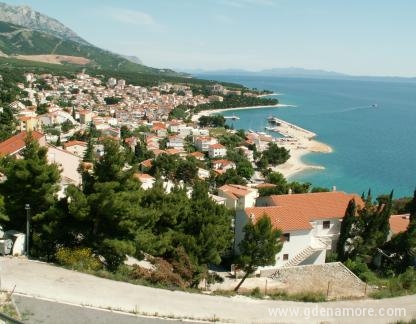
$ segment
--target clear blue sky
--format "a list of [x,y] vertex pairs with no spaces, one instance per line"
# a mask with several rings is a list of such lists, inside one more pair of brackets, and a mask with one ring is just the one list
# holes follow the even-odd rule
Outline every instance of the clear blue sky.
[[211,0],[75,0],[68,1],[46,0],[2,0],[7,3],[16,5],[25,4],[62,22],[88,41],[100,47],[124,54],[137,56],[147,65],[157,67],[167,67],[179,70],[200,68],[209,69],[241,68],[251,70],[279,67],[300,67],[335,71],[358,75],[381,75],[416,76],[416,18],[416,1],[412,0]]

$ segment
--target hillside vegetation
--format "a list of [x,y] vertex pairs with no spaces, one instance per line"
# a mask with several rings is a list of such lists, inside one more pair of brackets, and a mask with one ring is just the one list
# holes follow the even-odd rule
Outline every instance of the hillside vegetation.
[[109,70],[123,72],[130,72],[166,75],[180,75],[172,70],[161,69],[157,69],[134,63],[118,55],[91,45],[82,44],[71,40],[65,40],[46,33],[44,33],[9,23],[0,21],[0,51],[7,55],[12,57],[18,55],[63,55],[79,57],[83,57],[90,60],[89,67],[100,70]]

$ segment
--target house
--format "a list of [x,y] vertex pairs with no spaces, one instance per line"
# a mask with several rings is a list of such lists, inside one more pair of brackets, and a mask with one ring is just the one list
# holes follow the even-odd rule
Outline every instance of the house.
[[410,222],[410,214],[402,214],[398,215],[391,215],[389,219],[390,231],[390,238],[392,236],[406,231],[408,226]]
[[335,250],[339,234],[342,219],[350,200],[354,199],[358,207],[362,207],[364,203],[358,195],[335,191],[331,192],[279,195],[264,197],[257,200],[258,207],[252,207],[236,212],[235,229],[235,249],[238,253],[238,245],[244,237],[243,229],[249,220],[255,223],[260,218],[265,215],[270,217],[273,227],[282,231],[283,248],[276,256],[276,261],[274,265],[261,269],[289,266],[312,264],[321,264],[325,263],[326,252]]
[[55,147],[51,145],[48,145],[48,151],[47,156],[49,163],[57,163],[61,170],[61,177],[66,178],[76,185],[79,185],[81,182],[81,176],[79,172],[78,173],[78,168],[82,160],[80,157],[65,150]]
[[212,169],[216,172],[220,174],[221,174],[230,169],[236,169],[236,165],[234,162],[224,159],[219,159],[221,160],[216,160],[212,161]]
[[167,147],[177,149],[183,150],[184,148],[184,142],[183,138],[180,137],[176,135],[173,135],[168,137]]
[[152,188],[155,182],[155,178],[145,173],[135,173],[134,176],[137,179],[141,182],[141,188],[145,190]]
[[19,118],[18,116],[19,124],[18,130],[24,132],[22,131],[26,131],[30,132],[36,130],[38,130],[40,127],[39,119],[37,117],[27,116],[20,116]]
[[208,150],[208,154],[210,158],[215,158],[222,157],[226,155],[227,151],[225,147],[219,143],[215,144],[209,145]]
[[248,161],[253,162],[254,160],[254,152],[246,147],[244,146],[240,146],[235,148],[238,150],[241,150],[246,158],[247,158]]
[[[0,143],[0,156],[18,156],[22,150],[26,147],[25,140],[29,133],[24,131]],[[45,135],[36,131],[30,133],[34,140],[38,142],[40,146],[46,146],[46,140]]]
[[198,178],[202,179],[206,179],[210,177],[210,171],[202,168],[198,168],[198,173],[197,171]]
[[253,188],[246,187],[241,185],[227,184],[229,185],[224,185],[218,188],[218,196],[222,197],[226,199],[225,204],[227,208],[238,210],[244,210],[245,208],[254,207],[256,202],[256,198],[258,197],[258,193],[257,189]]
[[191,153],[188,155],[192,156],[196,159],[200,161],[204,161],[205,159],[205,155],[201,152],[196,151],[196,152]]
[[157,136],[162,137],[166,137],[167,135],[167,131],[166,127],[162,124],[158,123],[159,124],[154,124],[152,128],[151,127],[152,132],[154,132]]
[[80,113],[79,114],[80,122],[83,125],[89,125],[92,121],[93,116],[93,112],[91,111],[86,110],[82,110],[78,112]]
[[83,158],[87,149],[87,143],[82,141],[78,141],[74,140],[75,141],[69,141],[65,143],[64,144],[63,146],[65,150],[79,157]]
[[194,144],[198,150],[199,151],[204,152],[208,152],[209,150],[209,146],[215,144],[219,143],[218,142],[216,138],[208,136],[200,136],[195,138]]

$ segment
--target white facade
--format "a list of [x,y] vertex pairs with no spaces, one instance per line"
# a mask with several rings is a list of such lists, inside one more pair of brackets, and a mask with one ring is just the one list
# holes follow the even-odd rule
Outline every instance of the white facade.
[[216,138],[211,137],[207,136],[208,137],[203,136],[205,137],[197,137],[195,140],[195,145],[198,150],[199,151],[204,152],[208,152],[209,150],[209,146],[218,143]]
[[219,144],[209,145],[208,153],[210,158],[216,158],[225,156],[227,154],[227,150],[226,149],[223,145]]

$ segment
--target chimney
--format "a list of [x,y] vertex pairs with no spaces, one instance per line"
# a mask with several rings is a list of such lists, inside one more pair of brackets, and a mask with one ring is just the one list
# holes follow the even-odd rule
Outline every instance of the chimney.
[[332,187],[332,190],[334,193],[337,189],[335,185]]

